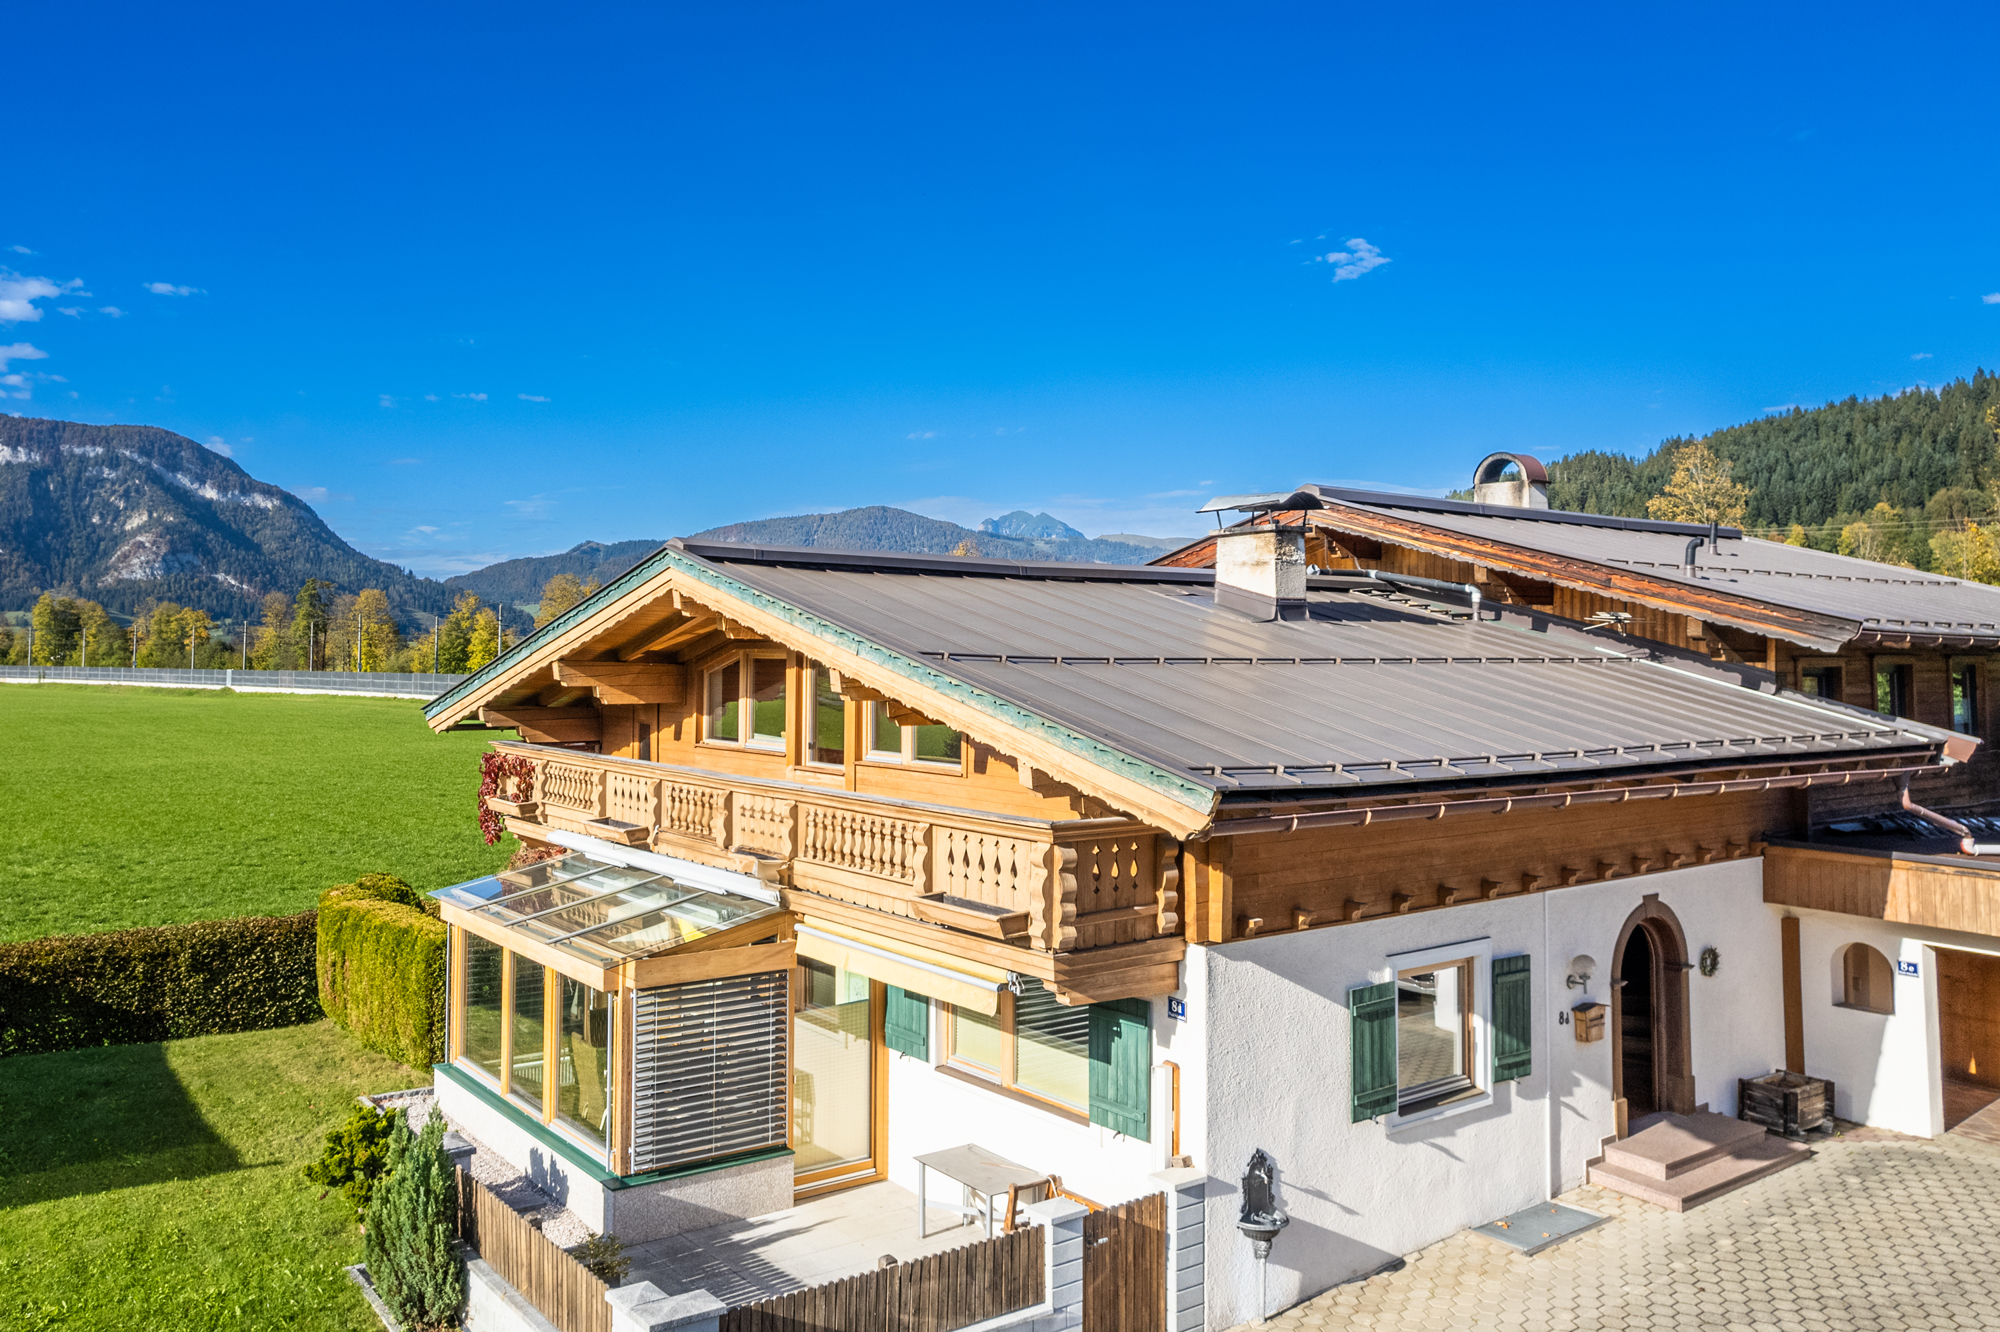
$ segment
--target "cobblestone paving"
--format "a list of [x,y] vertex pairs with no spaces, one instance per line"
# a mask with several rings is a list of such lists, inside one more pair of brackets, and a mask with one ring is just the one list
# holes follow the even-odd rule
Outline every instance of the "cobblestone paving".
[[1607,1224],[1529,1259],[1465,1231],[1411,1256],[1403,1269],[1342,1286],[1270,1319],[1266,1329],[1368,1328],[1388,1332],[1484,1328],[1766,1332],[1874,1332],[1895,1329],[2000,1329],[2000,1147],[1957,1134],[1930,1142],[1863,1131],[1818,1145],[1815,1158],[1680,1215],[1586,1185],[1560,1200],[1614,1217]]

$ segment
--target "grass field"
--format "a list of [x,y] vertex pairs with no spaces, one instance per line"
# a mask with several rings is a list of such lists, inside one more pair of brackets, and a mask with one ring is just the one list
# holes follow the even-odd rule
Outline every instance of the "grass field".
[[503,862],[513,844],[482,845],[475,810],[481,735],[429,733],[416,701],[122,687],[0,684],[0,940],[255,914],[286,914],[310,908],[324,887],[381,869],[426,891],[478,876]]
[[301,1178],[300,1167],[318,1156],[325,1133],[345,1117],[357,1093],[395,1090],[429,1079],[365,1050],[324,1022],[306,1027],[11,1058],[0,1081],[0,1121],[9,1127],[0,1148],[0,1326],[25,1332],[47,1329],[174,1329],[178,1332],[265,1328],[363,1332],[380,1326],[341,1268],[360,1260],[361,1242],[350,1206]]

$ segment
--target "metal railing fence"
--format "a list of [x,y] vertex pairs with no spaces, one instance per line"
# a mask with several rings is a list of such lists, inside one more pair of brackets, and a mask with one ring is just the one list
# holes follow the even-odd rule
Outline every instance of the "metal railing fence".
[[468,677],[456,674],[364,673],[356,672],[100,667],[0,666],[0,682],[81,683],[164,686],[308,693],[346,693],[432,699]]

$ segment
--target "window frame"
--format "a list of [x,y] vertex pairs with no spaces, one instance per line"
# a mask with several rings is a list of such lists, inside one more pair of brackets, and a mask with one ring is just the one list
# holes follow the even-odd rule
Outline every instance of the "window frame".
[[1966,656],[1949,656],[1947,660],[1947,694],[1952,714],[1946,724],[1956,732],[1956,697],[1960,676],[1967,672],[1971,672],[1974,695],[1971,710],[1970,729],[1958,733],[1984,737],[1988,734],[1986,711],[1987,707],[1986,664],[1983,658]]
[[[1018,1084],[1018,1034],[1015,1027],[1015,994],[1003,988],[994,1017],[1001,1036],[1001,1068],[996,1071],[956,1058],[953,1053],[960,1006],[944,1001],[934,1001],[942,1011],[938,1061],[934,1066],[937,1070],[977,1084],[1078,1123],[1088,1124],[1090,1111],[1087,1076],[1090,1060],[1087,1032],[1081,1059],[1086,1071],[1085,1103],[1080,1108],[1057,1100]],[[1090,1005],[1075,1005],[1074,1010],[1088,1015]]]
[[854,706],[852,701],[834,691],[842,704],[842,747],[840,761],[830,762],[816,758],[818,729],[819,684],[822,671],[831,679],[832,668],[806,655],[800,675],[801,680],[799,766],[827,773],[845,772],[849,756],[849,715]]
[[1394,978],[1399,999],[1405,979],[1421,975],[1455,971],[1460,974],[1458,1009],[1459,1013],[1458,1060],[1464,1072],[1405,1087],[1401,1080],[1401,1047],[1399,1026],[1397,1104],[1399,1113],[1411,1115],[1445,1102],[1460,1093],[1477,1088],[1473,1075],[1472,989],[1474,969],[1473,959],[1468,955],[1450,960],[1397,968]]
[[[794,707],[791,695],[795,685],[791,654],[788,650],[767,647],[728,650],[711,657],[700,665],[699,744],[743,752],[787,755],[791,743]],[[760,660],[773,660],[782,663],[785,689],[784,729],[775,740],[757,738],[755,727],[755,663]],[[717,674],[734,666],[738,671],[737,700],[739,737],[735,739],[719,738],[711,734],[710,680]]]
[[863,743],[861,762],[899,766],[941,774],[965,775],[969,748],[966,734],[958,731],[960,754],[956,761],[921,758],[916,755],[917,727],[907,723],[895,722],[900,731],[900,748],[896,751],[881,750],[874,746],[879,710],[887,706],[886,702],[872,701],[862,705],[861,731]]
[[1868,706],[1870,710],[1881,711],[1876,706],[1881,700],[1882,679],[1885,673],[1903,672],[1904,689],[1903,710],[1899,712],[1892,711],[1882,714],[1916,722],[1919,706],[1916,663],[1914,656],[1903,654],[1885,654],[1872,657],[1869,663],[1870,673],[1869,679],[1870,687]]
[[1471,991],[1466,1004],[1466,1024],[1468,1031],[1468,1067],[1466,1085],[1458,1096],[1438,1100],[1430,1096],[1405,1108],[1399,1079],[1397,1106],[1385,1116],[1389,1131],[1475,1110],[1492,1104],[1495,1094],[1492,1070],[1492,978],[1493,942],[1490,936],[1386,955],[1380,979],[1394,984],[1402,972],[1426,970],[1459,962],[1469,963]]
[[[1795,660],[1796,678],[1795,686],[1798,692],[1817,698],[1824,698],[1837,703],[1845,702],[1844,694],[1847,681],[1847,663],[1836,657],[1814,657],[1802,656]],[[1806,682],[1810,672],[1835,672],[1840,685],[1839,691],[1832,695],[1815,693],[1806,688]]]

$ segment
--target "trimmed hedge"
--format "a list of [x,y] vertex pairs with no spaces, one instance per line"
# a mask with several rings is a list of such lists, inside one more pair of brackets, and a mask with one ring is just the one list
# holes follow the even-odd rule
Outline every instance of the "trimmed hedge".
[[326,1014],[366,1046],[419,1070],[445,1060],[445,991],[447,928],[430,913],[434,905],[393,876],[376,874],[328,890],[320,899],[317,930],[318,1001]]
[[0,1057],[280,1027],[316,1021],[321,1015],[314,975],[316,912],[287,917],[245,917],[80,935],[61,935],[0,945]]

